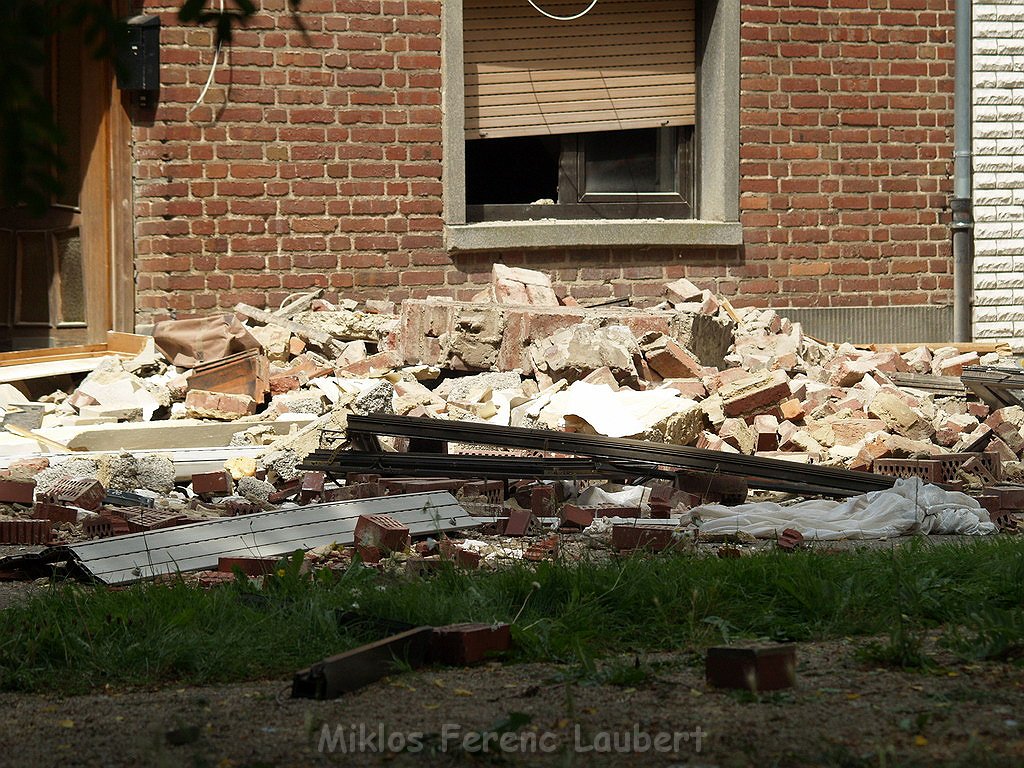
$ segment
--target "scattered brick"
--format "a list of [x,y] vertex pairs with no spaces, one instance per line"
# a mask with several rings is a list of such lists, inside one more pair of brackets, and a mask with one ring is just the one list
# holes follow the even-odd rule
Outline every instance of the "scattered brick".
[[403,551],[409,545],[411,538],[409,528],[388,515],[361,515],[356,522],[354,537],[357,544],[377,547],[386,552]]
[[433,662],[451,666],[466,666],[480,663],[509,650],[511,646],[511,632],[509,624],[460,623],[434,628],[431,638],[429,659]]
[[46,495],[47,499],[58,504],[69,505],[92,511],[99,509],[106,495],[103,485],[97,480],[89,478],[65,479],[53,487]]
[[53,522],[47,519],[22,519],[18,520],[0,520],[0,544],[43,545],[50,543],[53,531]]
[[23,481],[15,480],[0,480],[0,503],[10,503],[32,505],[34,498],[35,482],[30,480]]
[[789,688],[795,685],[796,671],[795,646],[790,645],[754,647],[713,647],[708,649],[706,659],[706,677],[708,684],[715,687],[745,690],[755,693]]

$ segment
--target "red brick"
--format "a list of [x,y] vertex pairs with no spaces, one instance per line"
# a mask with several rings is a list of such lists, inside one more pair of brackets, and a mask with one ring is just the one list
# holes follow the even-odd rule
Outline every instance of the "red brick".
[[43,501],[39,501],[35,503],[33,511],[33,517],[37,519],[49,520],[54,523],[76,523],[78,518],[78,510],[74,507],[64,506]]
[[34,499],[35,481],[24,481],[0,479],[0,503],[11,503],[32,505]]
[[231,573],[236,569],[245,575],[252,577],[273,574],[279,561],[274,558],[242,557],[219,557],[217,571]]
[[230,473],[226,471],[218,471],[207,473],[197,473],[192,476],[192,489],[195,494],[202,496],[209,496],[218,495],[225,496],[231,494],[233,487]]
[[368,546],[377,547],[384,551],[403,551],[409,544],[411,538],[409,528],[386,515],[362,515],[358,518],[355,528],[354,537],[357,544]]
[[660,551],[673,548],[679,545],[680,539],[676,538],[672,529],[667,526],[614,525],[612,529],[612,545],[617,551],[641,550]]
[[6,520],[0,521],[0,544],[16,544],[33,545],[48,544],[51,540],[53,529],[53,524],[50,520],[36,519],[23,519],[19,520]]
[[512,642],[510,624],[461,623],[437,627],[432,632],[429,657],[433,662],[451,666],[465,666],[483,662],[509,650]]
[[79,478],[75,479],[66,479],[60,482],[47,492],[46,499],[59,504],[75,506],[87,510],[98,510],[102,504],[106,494],[104,487],[98,480],[87,478]]
[[794,687],[796,680],[796,667],[795,646],[791,645],[775,646],[733,647],[713,647],[708,649],[706,659],[706,677],[708,684],[715,687],[747,690],[754,693]]

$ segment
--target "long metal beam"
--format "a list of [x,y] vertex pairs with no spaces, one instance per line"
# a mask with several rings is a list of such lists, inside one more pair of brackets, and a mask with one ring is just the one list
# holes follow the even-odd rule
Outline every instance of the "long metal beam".
[[551,452],[646,462],[656,465],[687,468],[704,472],[734,475],[746,477],[751,487],[799,493],[844,497],[893,487],[894,477],[827,467],[799,464],[785,460],[707,450],[691,447],[624,439],[460,421],[456,422],[422,417],[376,415],[370,416],[352,416],[346,421],[349,435],[412,437],[462,443],[534,449]]
[[327,471],[337,474],[352,472],[425,477],[462,477],[496,479],[540,478],[561,479],[567,477],[621,479],[643,477],[673,478],[676,473],[646,462],[602,459],[593,457],[532,457],[421,453],[371,453],[356,451],[316,451],[308,456],[298,469]]

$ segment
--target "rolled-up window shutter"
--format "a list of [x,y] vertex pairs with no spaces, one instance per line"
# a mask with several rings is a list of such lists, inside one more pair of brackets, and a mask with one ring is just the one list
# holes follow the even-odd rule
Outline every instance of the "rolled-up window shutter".
[[[464,0],[465,121],[466,139],[629,129],[695,124],[695,0],[599,0],[591,11],[575,21],[555,21],[540,14],[525,0]],[[555,15],[571,15],[585,8],[590,0],[537,0],[539,6]]]

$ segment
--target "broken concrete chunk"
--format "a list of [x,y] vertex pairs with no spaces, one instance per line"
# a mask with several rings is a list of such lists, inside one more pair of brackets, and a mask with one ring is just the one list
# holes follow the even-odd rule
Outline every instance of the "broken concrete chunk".
[[913,440],[923,440],[928,438],[934,433],[934,429],[929,420],[918,410],[908,405],[899,396],[886,392],[879,392],[871,400],[868,406],[868,413],[882,420],[890,431]]
[[637,342],[629,328],[619,325],[612,325],[598,328],[586,323],[580,323],[558,332],[532,346],[530,352],[534,368],[547,374],[554,380],[578,381],[593,371],[606,367],[610,370],[620,384],[636,381],[638,376],[634,358],[640,354]]

